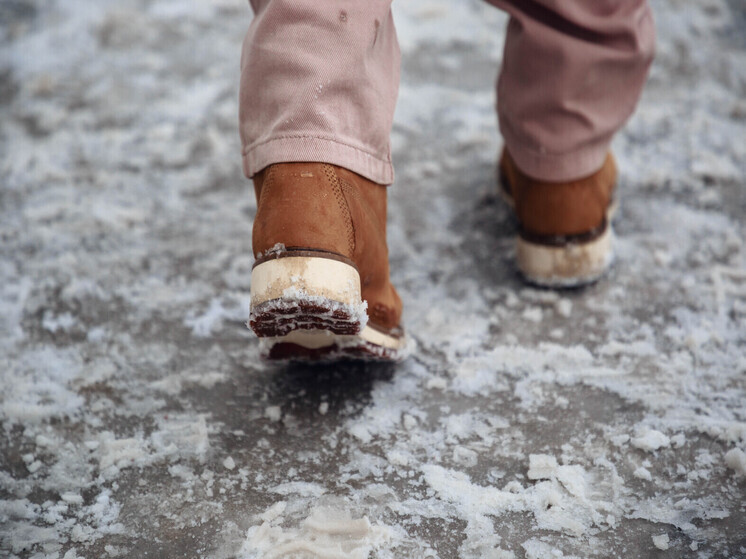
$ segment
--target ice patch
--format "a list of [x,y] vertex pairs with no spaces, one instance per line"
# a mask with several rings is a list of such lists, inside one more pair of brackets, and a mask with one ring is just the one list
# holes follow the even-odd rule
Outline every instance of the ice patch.
[[[512,481],[502,489],[473,483],[465,473],[447,469],[437,465],[426,465],[422,467],[425,480],[441,499],[455,506],[459,517],[467,521],[466,539],[461,548],[462,556],[471,557],[478,553],[488,553],[499,546],[500,537],[493,533],[492,522],[488,517],[498,517],[509,512],[529,512],[534,516],[537,525],[542,529],[578,536],[589,533],[592,527],[612,524],[621,511],[615,501],[623,487],[621,480],[612,468],[608,481],[601,483],[599,474],[589,472],[578,465],[559,465],[553,457],[546,455],[532,455],[529,459],[528,478],[539,482],[525,487]],[[605,468],[610,468],[609,463],[600,464]]]
[[4,388],[0,397],[0,418],[9,422],[40,423],[53,417],[73,417],[79,414],[84,400],[73,388],[73,382],[82,376],[84,368],[72,349],[58,349],[54,347],[44,347],[26,354],[21,360],[11,360],[7,366],[0,368],[0,379]]
[[223,298],[214,298],[210,301],[208,309],[200,315],[187,317],[184,322],[187,327],[191,328],[193,335],[200,338],[208,337],[220,331],[225,321],[232,321],[239,324],[244,322],[250,311],[250,297],[247,295],[241,295],[226,306]]

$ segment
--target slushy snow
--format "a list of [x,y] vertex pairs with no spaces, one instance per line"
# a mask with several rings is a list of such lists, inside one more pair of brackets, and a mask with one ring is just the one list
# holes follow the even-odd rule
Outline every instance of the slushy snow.
[[[389,190],[388,236],[393,280],[405,302],[404,323],[415,350],[398,366],[360,364],[280,367],[261,362],[259,343],[247,329],[253,259],[250,237],[255,204],[250,183],[242,176],[237,114],[241,41],[252,17],[247,3],[230,0],[12,1],[0,7],[0,419],[0,556],[13,559],[195,556],[209,558],[329,557],[538,559],[677,556],[683,559],[742,559],[746,462],[746,227],[744,217],[746,52],[744,3],[721,0],[652,0],[658,28],[657,57],[638,110],[612,146],[620,168],[615,267],[598,285],[562,293],[525,286],[514,270],[515,220],[498,199],[495,166],[502,144],[496,125],[494,81],[502,56],[506,15],[477,0],[414,0],[393,3],[404,67],[392,138],[397,181]],[[335,94],[322,79],[308,96]]]

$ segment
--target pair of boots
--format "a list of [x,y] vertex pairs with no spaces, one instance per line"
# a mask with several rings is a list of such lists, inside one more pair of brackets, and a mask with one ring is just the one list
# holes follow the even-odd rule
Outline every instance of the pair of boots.
[[[253,229],[253,249],[256,260],[252,273],[250,327],[264,342],[265,356],[274,359],[331,359],[339,357],[397,360],[404,356],[406,341],[401,325],[402,302],[390,281],[386,230],[387,188],[341,167],[322,163],[274,163],[253,177],[258,208]],[[567,182],[550,182],[533,179],[517,167],[507,150],[503,151],[499,168],[502,195],[515,211],[519,224],[517,247],[517,266],[528,282],[551,287],[569,287],[593,282],[603,274],[611,262],[611,230],[609,222],[617,171],[612,155],[608,155],[600,170],[585,178]]]

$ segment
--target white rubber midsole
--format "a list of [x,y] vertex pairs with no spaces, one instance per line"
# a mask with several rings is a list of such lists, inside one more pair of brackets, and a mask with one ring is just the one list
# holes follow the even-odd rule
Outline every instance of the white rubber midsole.
[[328,258],[303,256],[288,256],[263,262],[252,269],[251,294],[251,308],[268,301],[285,298],[321,297],[349,305],[358,305],[362,302],[360,276],[356,269],[349,264]]
[[516,245],[518,267],[524,276],[531,281],[540,285],[555,286],[568,286],[579,285],[596,280],[606,271],[612,260],[611,245],[613,234],[610,224],[602,235],[588,242],[558,246],[552,246],[534,243],[519,237]]
[[338,347],[353,346],[359,345],[363,342],[393,350],[401,350],[406,344],[406,338],[402,337],[396,337],[386,334],[367,325],[358,335],[338,335],[325,330],[295,330],[284,336],[268,338],[264,338],[263,342],[271,346],[280,343],[292,343],[308,349],[316,349],[328,347],[336,344]]

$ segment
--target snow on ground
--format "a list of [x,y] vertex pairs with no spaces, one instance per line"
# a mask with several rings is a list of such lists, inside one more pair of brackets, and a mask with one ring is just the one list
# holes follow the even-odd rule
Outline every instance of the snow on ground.
[[654,3],[659,30],[658,57],[639,111],[614,146],[622,168],[617,264],[609,278],[585,290],[560,293],[527,288],[511,268],[514,223],[495,195],[494,168],[499,142],[492,105],[505,19],[498,11],[473,1],[409,0],[396,5],[405,71],[393,138],[398,180],[391,192],[390,238],[394,276],[406,303],[405,322],[418,347],[401,366],[272,367],[258,361],[258,343],[242,324],[248,314],[252,193],[240,172],[236,100],[240,41],[251,16],[244,2],[165,0],[4,0],[0,7],[0,416],[0,556],[25,558],[186,557],[412,557],[529,559],[611,557],[746,557],[746,189],[746,10],[738,0],[659,0]]

